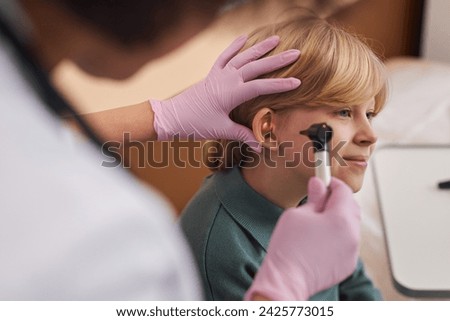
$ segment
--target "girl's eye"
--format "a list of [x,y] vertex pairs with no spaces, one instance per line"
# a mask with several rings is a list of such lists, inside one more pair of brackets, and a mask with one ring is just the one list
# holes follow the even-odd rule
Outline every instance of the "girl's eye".
[[365,114],[367,115],[366,116],[368,120],[372,120],[375,116],[376,117],[377,114],[374,112],[369,112]]
[[346,118],[351,116],[351,111],[347,109],[343,109],[345,110],[341,110],[337,111],[337,114],[338,116]]

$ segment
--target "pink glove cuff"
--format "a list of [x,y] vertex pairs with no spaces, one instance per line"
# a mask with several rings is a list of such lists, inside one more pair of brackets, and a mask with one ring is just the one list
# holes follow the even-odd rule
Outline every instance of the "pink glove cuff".
[[[167,121],[168,117],[163,117],[165,113],[170,113],[169,107],[165,109],[161,101],[154,99],[149,99],[150,106],[153,110],[153,126],[155,130],[157,136],[157,140],[161,141],[165,141],[170,140],[175,133],[170,133],[170,123]],[[173,117],[177,115],[172,115]]]
[[[309,297],[305,288],[306,288],[299,271],[294,272],[290,271],[291,276],[287,278],[285,274],[290,272],[283,271],[284,275],[280,275],[280,271],[271,260],[265,260],[258,272],[251,286],[247,291],[243,299],[250,301],[257,295],[259,295],[268,299],[276,301],[306,301]],[[286,283],[286,280],[295,280],[295,282]]]

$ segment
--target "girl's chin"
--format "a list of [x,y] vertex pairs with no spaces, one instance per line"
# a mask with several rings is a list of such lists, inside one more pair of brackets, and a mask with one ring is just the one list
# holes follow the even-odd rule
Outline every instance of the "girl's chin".
[[351,177],[347,176],[341,177],[338,175],[332,175],[346,183],[352,190],[355,193],[361,190],[363,182],[364,177]]

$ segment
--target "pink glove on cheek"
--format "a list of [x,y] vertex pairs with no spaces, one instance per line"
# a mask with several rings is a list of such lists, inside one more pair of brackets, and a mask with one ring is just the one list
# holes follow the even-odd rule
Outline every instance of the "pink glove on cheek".
[[154,127],[158,136],[158,140],[169,140],[175,135],[180,135],[180,138],[211,139],[226,139],[244,141],[257,151],[261,149],[250,129],[230,121],[229,114],[232,110],[244,102],[261,95],[276,93],[292,90],[300,85],[300,81],[296,78],[268,79],[253,79],[259,76],[283,67],[290,64],[299,57],[299,50],[291,50],[269,57],[258,59],[278,45],[280,37],[274,36],[269,38],[238,54],[239,50],[244,46],[247,37],[241,36],[234,41],[219,57],[206,78],[190,87],[175,97],[162,101],[151,99],[150,103],[155,114]]
[[272,300],[306,300],[311,296],[342,281],[350,275],[356,267],[359,249],[360,221],[360,209],[354,199],[351,189],[344,183],[333,177],[330,184],[330,195],[320,179],[314,177],[309,180],[308,191],[308,203],[300,207],[287,209],[280,218],[272,235],[266,256],[256,276],[252,285],[245,295],[245,300],[251,300],[257,294]]

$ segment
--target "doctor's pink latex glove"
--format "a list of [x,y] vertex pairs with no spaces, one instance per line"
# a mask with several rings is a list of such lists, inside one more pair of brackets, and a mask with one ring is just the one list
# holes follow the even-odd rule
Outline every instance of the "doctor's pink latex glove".
[[219,57],[205,79],[195,84],[176,96],[162,101],[151,99],[150,103],[155,114],[154,127],[159,140],[168,140],[179,134],[180,138],[211,139],[229,139],[242,141],[247,143],[259,152],[259,146],[250,129],[230,121],[229,114],[232,110],[244,102],[261,95],[284,92],[297,88],[301,81],[295,78],[267,79],[254,79],[257,77],[290,64],[298,59],[300,52],[296,50],[289,50],[276,55],[259,59],[278,45],[279,37],[274,35],[242,52],[238,53],[247,40],[247,36],[241,36],[234,41]]
[[297,300],[306,300],[313,295],[337,284],[352,274],[356,267],[359,249],[360,227],[360,209],[353,197],[353,192],[345,183],[335,178],[331,180],[329,193],[324,184],[317,177],[311,177],[308,186],[308,202],[300,207],[287,209],[281,216],[273,232],[265,258],[251,286],[245,296],[245,300],[252,300],[258,295],[267,299],[288,301]]

